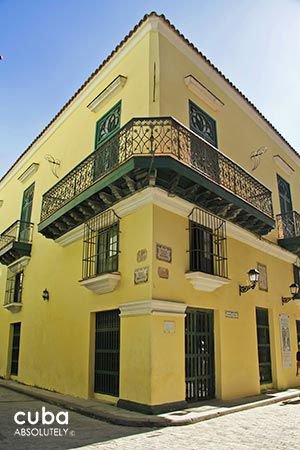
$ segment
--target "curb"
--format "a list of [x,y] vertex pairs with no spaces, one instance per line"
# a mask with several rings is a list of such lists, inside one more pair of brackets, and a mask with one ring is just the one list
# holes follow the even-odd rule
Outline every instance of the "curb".
[[193,417],[189,417],[172,419],[166,417],[156,416],[147,416],[144,418],[122,417],[112,414],[107,411],[93,411],[87,407],[83,407],[61,399],[54,398],[42,392],[29,391],[21,386],[17,385],[10,385],[0,380],[0,386],[9,390],[15,391],[36,399],[41,400],[53,405],[65,408],[71,411],[81,414],[85,416],[117,425],[133,427],[149,427],[153,428],[175,426],[181,426],[188,425],[208,420],[243,411],[278,403],[295,398],[300,397],[300,391],[280,396],[241,405],[229,407],[225,410],[223,406],[213,412],[206,412],[197,414]]

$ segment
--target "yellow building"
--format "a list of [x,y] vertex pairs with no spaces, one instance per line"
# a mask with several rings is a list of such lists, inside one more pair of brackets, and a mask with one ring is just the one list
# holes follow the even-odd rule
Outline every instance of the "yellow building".
[[284,389],[298,385],[295,356],[300,335],[300,302],[295,283],[299,283],[300,225],[300,156],[247,99],[189,42],[163,17],[153,13],[145,17],[88,79],[20,157],[0,181],[0,271],[0,294],[3,305],[0,310],[0,376],[28,384],[84,398],[94,397],[116,403],[121,407],[154,413],[178,408],[192,402],[216,397],[225,400],[256,394],[267,388]]

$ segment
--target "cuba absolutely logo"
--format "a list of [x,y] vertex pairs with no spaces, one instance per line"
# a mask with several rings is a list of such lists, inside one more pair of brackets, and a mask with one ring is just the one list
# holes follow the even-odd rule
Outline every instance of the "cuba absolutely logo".
[[[55,436],[60,437],[68,435],[74,436],[75,432],[69,429],[69,427],[61,427],[64,426],[69,425],[69,413],[66,411],[61,411],[56,414],[48,410],[43,406],[41,411],[33,411],[35,412],[27,411],[19,411],[14,414],[14,422],[18,427],[15,431],[14,436]],[[39,427],[30,427],[34,425]]]

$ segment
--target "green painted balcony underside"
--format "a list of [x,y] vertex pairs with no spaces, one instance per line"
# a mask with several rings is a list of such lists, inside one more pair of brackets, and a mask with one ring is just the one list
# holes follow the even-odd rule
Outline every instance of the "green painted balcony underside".
[[268,233],[274,226],[271,192],[248,173],[197,135],[170,118],[133,119],[99,149],[83,161],[46,193],[43,197],[41,220],[37,230],[47,237],[55,239],[107,208],[150,185],[160,187],[172,195],[176,195],[260,235]]
[[31,254],[31,243],[27,243],[16,241],[12,241],[5,247],[0,250],[0,263],[5,265],[9,265],[21,258],[21,257],[26,256],[30,256]]

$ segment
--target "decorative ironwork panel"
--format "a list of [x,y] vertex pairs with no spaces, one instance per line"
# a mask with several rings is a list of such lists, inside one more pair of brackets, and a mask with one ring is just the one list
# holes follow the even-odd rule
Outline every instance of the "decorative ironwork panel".
[[120,323],[119,310],[113,310],[111,311],[100,312],[96,313],[95,342],[95,367],[94,390],[95,392],[114,396],[119,396],[119,375],[120,353]]
[[116,105],[102,117],[98,120],[96,126],[95,149],[96,149],[105,141],[109,139],[120,127],[121,105],[121,101]]
[[18,375],[19,359],[20,340],[21,330],[21,323],[20,322],[12,324],[12,340],[11,361],[11,369],[10,371],[11,375]]
[[142,118],[132,119],[113,136],[105,142],[94,152],[85,159],[47,192],[43,196],[41,216],[41,221],[45,220],[75,197],[88,188],[96,181],[109,173],[133,156],[158,156],[163,155],[170,156],[191,167],[196,171],[244,200],[269,217],[273,217],[271,192],[243,169],[216,149],[206,141],[171,118],[166,117],[162,118]]
[[256,308],[257,335],[258,349],[259,368],[260,376],[260,383],[268,383],[272,382],[271,356],[270,344],[269,329],[268,310],[261,308]]
[[298,212],[294,211],[290,211],[283,214],[279,214],[276,216],[277,220],[278,235],[278,239],[282,239],[300,237],[300,215]]
[[82,275],[83,279],[91,278],[104,273],[118,272],[119,239],[119,218],[113,210],[107,210],[86,222],[84,228],[83,251],[83,256]]
[[186,401],[193,401],[206,400],[213,398],[215,393],[214,358],[214,336],[213,311],[207,310],[187,309],[185,321],[185,360],[186,382]]
[[217,142],[216,121],[199,107],[191,101],[189,101],[190,128],[196,133],[203,137],[206,140],[216,147],[217,147]]
[[199,271],[227,278],[228,277],[227,254],[226,222],[220,218],[203,210],[198,208],[194,208],[188,217],[189,219],[189,237],[190,245],[189,249],[190,257],[190,271]]
[[25,222],[18,220],[5,230],[0,236],[0,251],[10,244],[15,241],[19,242],[28,243],[32,243],[33,223],[29,222]]

